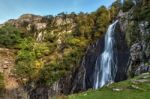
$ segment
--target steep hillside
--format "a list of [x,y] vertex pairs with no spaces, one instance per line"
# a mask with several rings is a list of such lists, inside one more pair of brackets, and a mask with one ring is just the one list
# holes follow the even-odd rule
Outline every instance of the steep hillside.
[[[44,16],[29,14],[25,14],[16,19],[9,20],[0,26],[0,87],[3,99],[46,99],[61,95],[67,95],[86,91],[93,88],[96,68],[97,60],[101,60],[101,56],[104,52],[106,39],[105,38],[106,31],[114,33],[109,36],[113,38],[112,42],[114,46],[112,48],[114,54],[114,58],[116,58],[116,73],[113,82],[119,82],[121,83],[115,83],[109,86],[96,91],[89,91],[84,93],[68,96],[72,99],[82,99],[80,98],[90,99],[95,96],[95,98],[103,97],[107,99],[114,96],[118,98],[123,96],[125,99],[124,94],[130,95],[131,99],[144,96],[145,97],[149,97],[148,92],[150,87],[149,84],[149,74],[143,75],[131,80],[127,80],[128,79],[146,72],[150,72],[150,0],[125,0],[122,4],[120,0],[116,0],[109,8],[102,6],[92,13],[85,13],[81,12],[77,14],[73,12],[69,14],[63,13],[63,12],[55,16],[50,15]],[[108,27],[112,23],[116,22],[115,26],[111,28],[111,32]],[[126,80],[124,83],[119,81]],[[133,92],[132,96],[128,93]]]
[[[20,90],[19,86],[20,87],[27,91],[29,95],[34,97],[38,94],[43,95],[47,89],[44,87],[52,87],[48,89],[51,90],[50,96],[54,94],[60,94],[62,89],[58,91],[56,86],[59,81],[63,84],[63,81],[67,82],[68,75],[72,75],[80,65],[80,64],[88,46],[97,40],[100,36],[106,32],[107,26],[112,19],[111,19],[109,14],[113,12],[109,9],[109,10],[104,7],[100,7],[98,10],[91,14],[84,13],[80,12],[78,15],[74,13],[69,14],[61,13],[56,16],[50,16],[52,15],[45,16],[41,16],[29,14],[22,15],[17,19],[12,19],[6,22],[5,24],[1,25],[0,32],[0,47],[3,49],[9,49],[4,54],[5,57],[9,59],[10,58],[6,53],[15,50],[11,53],[15,55],[10,57],[14,59],[11,64],[14,66],[9,66],[10,73],[12,74],[14,78],[13,77],[11,83],[16,83],[19,89],[13,89],[16,90]],[[68,88],[63,90],[66,94],[70,93],[68,89],[72,88],[71,84]],[[36,89],[44,89],[39,94]],[[4,79],[7,79],[7,76],[4,75]],[[64,84],[60,86],[67,86],[64,82]],[[10,96],[14,97],[12,92]],[[100,24],[99,21],[105,22]],[[108,20],[102,20],[106,18]],[[73,79],[71,76],[69,79]],[[15,98],[20,96],[14,96]],[[10,90],[9,88],[5,90]],[[56,93],[53,91],[56,90]]]

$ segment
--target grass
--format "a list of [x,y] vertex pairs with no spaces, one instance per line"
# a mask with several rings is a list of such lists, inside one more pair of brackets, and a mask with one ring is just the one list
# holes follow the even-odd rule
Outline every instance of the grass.
[[132,79],[131,79],[117,83],[114,83],[108,86],[106,86],[100,89],[96,90],[92,90],[92,89],[85,92],[80,93],[76,94],[75,94],[68,96],[68,99],[150,99],[150,73],[146,73]]

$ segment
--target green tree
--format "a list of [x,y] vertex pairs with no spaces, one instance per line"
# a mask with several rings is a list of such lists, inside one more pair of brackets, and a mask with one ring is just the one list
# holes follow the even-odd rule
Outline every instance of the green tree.
[[11,48],[16,47],[17,43],[18,45],[21,39],[21,35],[20,34],[21,32],[16,28],[11,25],[8,24],[4,25],[4,26],[0,28],[0,46],[5,47]]
[[97,30],[96,37],[99,37],[106,32],[107,27],[110,21],[110,17],[109,12],[106,7],[103,6],[99,8],[96,12],[96,28]]
[[76,28],[76,32],[75,30],[76,36],[79,36],[87,38],[91,38],[91,35],[93,31],[94,27],[94,21],[93,17],[89,14],[85,14],[82,12],[81,11],[77,17],[76,24],[77,22]]
[[124,0],[123,7],[124,8],[122,8],[124,12],[125,12],[129,10],[134,6],[133,0]]
[[35,69],[35,65],[34,62],[36,58],[36,55],[34,51],[33,52],[34,48],[34,40],[31,38],[24,38],[26,39],[22,40],[21,45],[20,43],[19,48],[22,49],[18,51],[16,59],[16,64],[14,72],[21,80],[22,82],[24,78],[25,79],[27,80],[24,82],[28,81],[32,81],[30,80],[34,78]]
[[111,7],[114,7],[116,11],[117,14],[119,11],[122,7],[122,5],[121,0],[117,0],[113,3],[112,3]]

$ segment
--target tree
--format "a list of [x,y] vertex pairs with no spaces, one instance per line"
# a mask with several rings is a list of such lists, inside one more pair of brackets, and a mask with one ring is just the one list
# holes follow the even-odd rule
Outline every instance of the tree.
[[123,8],[122,8],[124,12],[125,12],[131,9],[134,5],[133,1],[131,0],[125,0],[123,4]]
[[87,38],[91,38],[91,34],[93,31],[94,25],[94,21],[93,17],[89,14],[85,13],[87,14],[85,14],[82,12],[81,11],[77,17],[76,22],[77,23],[76,28],[76,32],[75,30],[76,36],[81,36]]
[[110,12],[109,16],[111,20],[114,20],[116,17],[118,13],[117,11],[117,7],[116,9],[113,5],[109,10],[109,14]]
[[99,36],[106,32],[107,27],[110,21],[109,11],[106,9],[107,8],[103,6],[99,8],[96,12],[96,28],[97,30],[96,37],[101,37]]
[[122,5],[121,0],[117,0],[113,3],[112,3],[111,7],[114,7],[116,9],[116,13],[120,12],[119,11],[122,7]]
[[36,58],[36,55],[34,51],[33,52],[34,48],[34,40],[31,38],[24,38],[26,39],[22,40],[21,44],[19,46],[21,50],[17,53],[16,64],[14,72],[19,78],[23,79],[27,79],[27,81],[32,79],[34,76],[35,70],[35,66],[34,62]]
[[6,24],[1,28],[0,29],[0,46],[11,48],[16,47],[17,43],[18,45],[21,39],[21,35],[19,34],[21,34],[20,30],[19,30],[11,25],[10,24]]

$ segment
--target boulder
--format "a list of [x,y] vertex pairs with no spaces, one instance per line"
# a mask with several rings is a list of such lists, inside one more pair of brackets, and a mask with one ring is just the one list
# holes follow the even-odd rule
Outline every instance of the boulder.
[[135,74],[135,75],[139,75],[143,73],[150,72],[150,66],[148,65],[142,64],[136,69]]
[[144,56],[143,49],[143,47],[141,43],[136,43],[132,45],[130,49],[130,52],[131,60],[135,62],[140,61],[142,61]]

